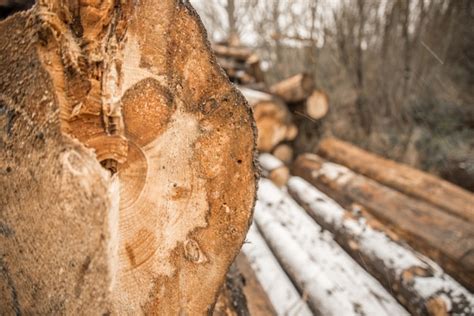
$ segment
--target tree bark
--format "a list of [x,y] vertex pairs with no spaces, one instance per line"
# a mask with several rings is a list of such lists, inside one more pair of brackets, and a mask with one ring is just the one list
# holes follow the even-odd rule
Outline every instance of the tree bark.
[[211,53],[202,24],[190,5],[176,0],[158,1],[145,0],[132,4],[105,2],[100,4],[42,1],[30,11],[18,14],[0,23],[0,147],[0,249],[1,254],[0,299],[1,312],[23,314],[108,314],[146,313],[195,315],[211,312],[227,270],[241,247],[249,224],[255,193],[256,170],[253,159],[255,137],[251,112],[242,95],[228,82]]
[[[430,315],[469,314],[474,313],[474,296],[450,277],[436,264],[427,258],[417,253],[405,245],[395,241],[391,236],[396,236],[380,223],[362,212],[352,213],[346,210],[326,195],[301,178],[292,176],[288,182],[288,189],[290,193],[320,225],[334,234],[336,240],[356,261],[373,275],[414,315]],[[440,309],[434,310],[433,305]]]
[[359,173],[413,197],[426,201],[464,220],[474,223],[474,194],[452,184],[437,177],[412,168],[408,166],[391,161],[365,151],[350,144],[334,138],[330,138],[322,141],[319,146],[318,153],[322,156],[337,163],[342,164]]
[[474,250],[473,224],[460,219],[432,206],[422,201],[414,199],[365,177],[357,174],[342,166],[327,162],[313,154],[306,154],[298,157],[294,164],[292,173],[305,179],[327,194],[334,198],[344,205],[354,202],[361,204],[372,214],[386,225],[390,227],[403,239],[420,252],[435,260],[450,274],[470,290],[474,288],[473,268],[474,264],[473,248]]

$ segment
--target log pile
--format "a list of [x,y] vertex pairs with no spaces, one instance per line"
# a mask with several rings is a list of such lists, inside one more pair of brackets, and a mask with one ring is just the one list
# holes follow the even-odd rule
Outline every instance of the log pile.
[[[474,297],[472,293],[472,265],[469,258],[474,243],[472,238],[473,224],[423,200],[414,198],[354,172],[346,167],[329,162],[314,154],[300,155],[292,165],[290,176],[285,186],[270,178],[271,172],[278,168],[278,159],[268,154],[261,154],[259,159],[265,175],[269,177],[260,181],[256,208],[254,217],[256,229],[261,237],[257,244],[266,243],[279,266],[291,279],[313,313],[327,315],[356,314],[360,312],[379,315],[387,314],[438,315],[470,315],[474,313]],[[251,244],[257,238],[250,233],[247,238]],[[433,177],[431,181],[435,186],[437,178]],[[351,310],[351,306],[357,306],[357,311]],[[370,301],[373,293],[375,301]],[[340,304],[331,303],[333,299]],[[335,276],[331,271],[338,271]],[[324,296],[329,292],[331,297]]]
[[[294,162],[295,139],[291,130],[302,131],[317,128],[329,109],[328,97],[324,92],[316,90],[312,78],[305,74],[297,74],[270,87],[258,87],[235,81],[253,108],[259,136],[257,146],[262,153],[259,158],[263,177],[268,178],[261,181],[255,213],[255,227],[248,240],[268,250],[265,256],[274,258],[270,264],[273,270],[284,270],[277,278],[284,284],[283,274],[287,274],[312,313],[328,315],[358,313],[385,314],[442,315],[454,314],[469,315],[474,312],[474,299],[470,291],[474,289],[473,269],[474,237],[474,198],[472,194],[433,176],[376,156],[336,139],[326,139],[320,142],[318,156],[311,154],[300,155]],[[387,304],[370,300],[370,294],[359,296],[366,290]],[[349,278],[359,292],[351,292],[351,285],[345,283]],[[254,263],[254,269],[263,270],[262,263]],[[317,254],[322,254],[328,259],[321,263]],[[322,228],[329,234],[323,238],[320,234]],[[262,276],[260,281],[269,283],[266,276]],[[332,297],[325,297],[324,291],[331,293]],[[330,274],[333,270],[339,271],[338,275]],[[296,140],[304,141],[304,134]],[[351,306],[357,306],[358,310],[351,310]],[[333,299],[342,304],[331,303]]]
[[274,154],[286,164],[290,164],[294,157],[293,144],[298,136],[298,126],[304,121],[318,122],[325,117],[329,110],[329,101],[327,96],[323,91],[316,89],[314,79],[306,73],[299,73],[283,80],[269,87],[265,81],[258,56],[248,48],[227,42],[217,43],[212,46],[219,62],[231,81],[235,83],[249,102],[253,109],[259,135],[257,147],[260,151]]

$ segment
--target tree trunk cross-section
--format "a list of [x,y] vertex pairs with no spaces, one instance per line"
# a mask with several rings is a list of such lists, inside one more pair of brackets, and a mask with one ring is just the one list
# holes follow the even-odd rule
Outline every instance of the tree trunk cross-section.
[[228,268],[240,249],[249,225],[255,197],[256,170],[254,160],[255,130],[251,112],[242,95],[228,82],[211,53],[204,29],[194,10],[186,2],[174,0],[130,2],[99,1],[75,2],[43,0],[29,11],[12,16],[0,23],[0,275],[0,313],[49,313],[196,315],[211,312]]

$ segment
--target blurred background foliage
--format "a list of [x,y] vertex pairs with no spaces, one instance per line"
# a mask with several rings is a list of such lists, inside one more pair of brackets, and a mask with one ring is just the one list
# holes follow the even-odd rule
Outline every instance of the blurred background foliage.
[[271,84],[292,75],[303,71],[312,75],[318,87],[329,95],[331,107],[329,115],[321,122],[304,121],[299,131],[306,134],[295,144],[297,152],[314,151],[321,137],[333,135],[384,156],[439,175],[468,189],[474,189],[474,1],[468,0],[209,0],[191,0],[207,27],[210,38],[215,42],[232,41],[251,48],[261,57],[267,83]]

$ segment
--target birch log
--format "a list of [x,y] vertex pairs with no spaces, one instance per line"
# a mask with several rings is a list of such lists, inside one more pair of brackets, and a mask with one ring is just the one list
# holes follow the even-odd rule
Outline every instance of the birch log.
[[251,266],[248,259],[243,252],[240,252],[236,259],[235,263],[242,276],[244,279],[244,284],[243,291],[245,295],[247,300],[247,304],[250,315],[255,316],[273,316],[277,315],[277,314],[273,306]]
[[294,175],[302,177],[333,198],[344,205],[348,202],[356,202],[367,208],[375,217],[394,230],[400,237],[408,242],[412,247],[436,261],[450,274],[470,290],[474,289],[474,234],[474,225],[421,201],[414,199],[365,177],[357,174],[342,166],[325,161],[315,154],[305,154],[298,157],[292,170]]
[[410,167],[381,157],[363,150],[343,141],[333,138],[328,138],[321,142],[318,149],[318,153],[327,159],[346,166],[356,172],[366,176],[406,194],[426,201],[464,220],[474,223],[474,194],[437,177]]
[[240,249],[249,225],[254,198],[256,173],[253,160],[254,141],[253,118],[243,96],[228,82],[211,53],[202,24],[189,3],[177,0],[126,2],[80,2],[41,0],[32,10],[14,15],[0,23],[0,235],[0,314],[131,314],[144,313],[197,315],[211,312],[227,270]]
[[250,228],[247,237],[247,242],[243,245],[242,250],[245,255],[248,259],[260,283],[267,294],[274,308],[278,315],[299,316],[308,316],[312,315],[306,303],[300,296],[290,279],[280,265],[258,230],[254,223]]
[[306,294],[311,307],[315,313],[322,315],[407,315],[407,313],[383,287],[380,283],[368,274],[346,253],[337,244],[330,233],[322,231],[321,227],[313,221],[297,203],[266,179],[261,179],[259,184],[258,199],[255,212],[255,219],[264,237],[302,293]]
[[373,221],[360,214],[354,215],[347,211],[326,195],[301,178],[292,176],[288,182],[288,189],[291,194],[317,222],[334,234],[337,241],[347,252],[382,283],[413,315],[470,315],[474,313],[474,299],[473,295],[445,273],[437,264],[406,246],[392,240],[388,234],[373,227]]

